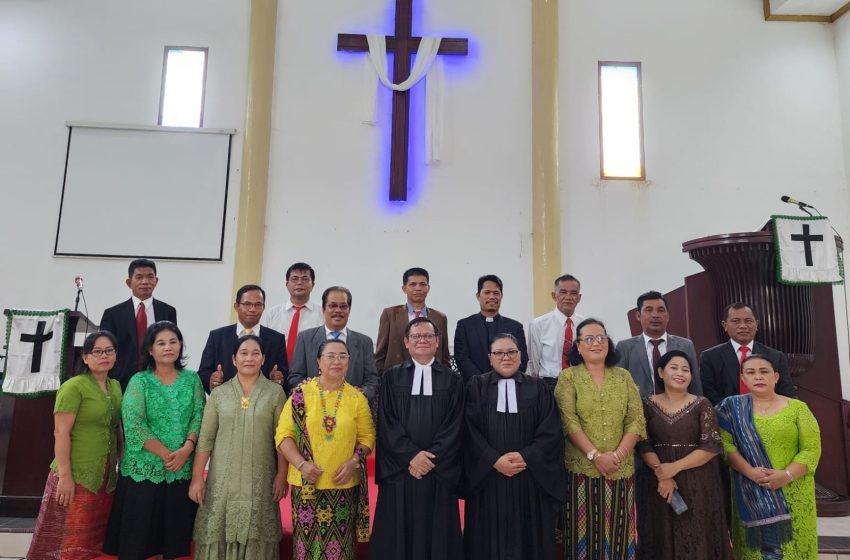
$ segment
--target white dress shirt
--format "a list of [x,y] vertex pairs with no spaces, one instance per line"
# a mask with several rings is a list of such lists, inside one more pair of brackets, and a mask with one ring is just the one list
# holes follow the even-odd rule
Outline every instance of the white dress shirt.
[[[237,321],[236,329],[237,339],[245,335],[246,328],[242,324]],[[260,335],[260,331],[261,325],[257,323],[252,329],[252,334],[259,337]]]
[[[264,313],[261,319],[262,324],[276,331],[288,336],[294,314],[296,310],[294,305],[290,299],[287,303],[278,305],[270,308]],[[320,306],[309,300],[301,310],[299,317],[298,328],[299,333],[307,329],[317,327],[324,324],[324,317]]]
[[[642,335],[647,356],[650,371],[654,372],[652,355],[653,351],[653,346],[651,343],[652,338],[643,333]],[[662,356],[667,352],[667,336],[666,332],[655,340],[661,340],[661,343],[658,345],[659,355]]]
[[[529,326],[528,345],[529,360],[526,373],[540,377],[557,378],[561,370],[565,329],[567,318],[561,311],[556,308],[551,312],[534,319]],[[586,318],[575,313],[571,316],[573,333],[573,340],[576,340],[577,327]]]
[[[347,327],[345,327],[339,332],[341,333],[339,337],[335,339],[345,343],[347,340]],[[326,338],[329,340],[334,340],[334,337],[330,334],[335,331],[333,331],[326,326],[325,325]]]
[[156,322],[153,305],[153,299],[152,297],[145,300],[141,300],[135,296],[132,296],[133,305],[134,313],[134,317],[137,316],[140,303],[144,304],[145,312],[146,312],[147,324],[148,327]]
[[740,365],[742,359],[742,355],[739,349],[743,346],[747,346],[748,350],[747,356],[750,356],[753,352],[754,341],[750,341],[747,345],[742,345],[738,343],[734,340],[730,338],[730,343],[731,343],[735,352],[736,357]]

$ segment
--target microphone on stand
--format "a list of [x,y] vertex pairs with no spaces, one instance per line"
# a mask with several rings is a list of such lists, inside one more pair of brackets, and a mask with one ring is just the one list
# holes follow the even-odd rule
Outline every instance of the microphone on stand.
[[811,205],[801,201],[799,201],[786,195],[781,196],[781,201],[787,203],[795,205],[801,207],[816,208]]
[[78,311],[79,302],[80,300],[80,296],[83,290],[84,281],[82,276],[77,276],[74,280],[75,285],[77,288],[77,292],[74,311]]
[[781,198],[782,202],[790,204],[797,206],[800,210],[804,212],[810,216],[814,215],[806,209],[811,208],[821,215],[819,211],[813,206],[804,202],[792,198],[787,195],[783,195]]

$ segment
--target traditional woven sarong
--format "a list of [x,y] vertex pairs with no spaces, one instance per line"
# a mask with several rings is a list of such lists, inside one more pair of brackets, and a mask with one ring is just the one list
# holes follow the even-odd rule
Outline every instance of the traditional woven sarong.
[[56,498],[58,483],[58,476],[51,470],[48,476],[37,522],[27,558],[36,559],[86,560],[100,556],[104,540],[107,523],[114,494],[106,492],[105,480],[98,493],[94,494],[79,484],[75,484],[75,493],[71,504],[66,507],[58,505]]
[[302,488],[292,485],[291,491],[293,526],[294,560],[354,560],[354,546],[356,527],[357,508],[356,497],[357,487],[335,490],[315,490],[315,498],[302,499]]
[[564,557],[568,560],[634,560],[636,553],[635,537],[636,533],[634,491],[633,477],[617,480],[589,477],[582,474],[568,473],[567,486],[567,501],[564,507],[565,516],[564,525]]
[[[354,539],[360,542],[369,542],[369,508],[368,481],[365,456],[358,447],[356,451],[359,457],[359,483],[352,488],[333,490],[320,490],[302,478],[302,487],[291,486],[294,555],[296,560],[341,560],[354,559]],[[306,420],[306,408],[302,388],[298,387],[292,391],[292,415],[296,434],[295,443],[305,461],[312,461],[312,452]]]

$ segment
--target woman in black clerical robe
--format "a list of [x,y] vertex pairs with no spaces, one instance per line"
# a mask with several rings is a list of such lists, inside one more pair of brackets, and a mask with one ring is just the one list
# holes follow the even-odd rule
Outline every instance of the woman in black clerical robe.
[[467,431],[465,449],[465,479],[466,493],[464,543],[466,560],[551,559],[556,556],[555,533],[559,502],[564,502],[566,489],[563,470],[564,442],[559,413],[551,391],[537,379],[518,371],[521,359],[516,339],[511,334],[498,334],[492,340],[489,356],[492,369],[489,373],[471,378],[467,386],[465,413]]

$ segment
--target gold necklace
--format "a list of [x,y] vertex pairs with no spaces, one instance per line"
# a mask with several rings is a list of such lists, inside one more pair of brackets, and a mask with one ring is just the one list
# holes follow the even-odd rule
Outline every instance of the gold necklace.
[[[768,402],[767,400],[767,404],[759,409],[760,414],[764,416],[768,409],[769,410],[773,403],[776,399],[777,397],[775,393],[774,395]],[[757,404],[757,402],[754,398],[754,402],[756,402]],[[758,404],[757,407],[758,409]]]

